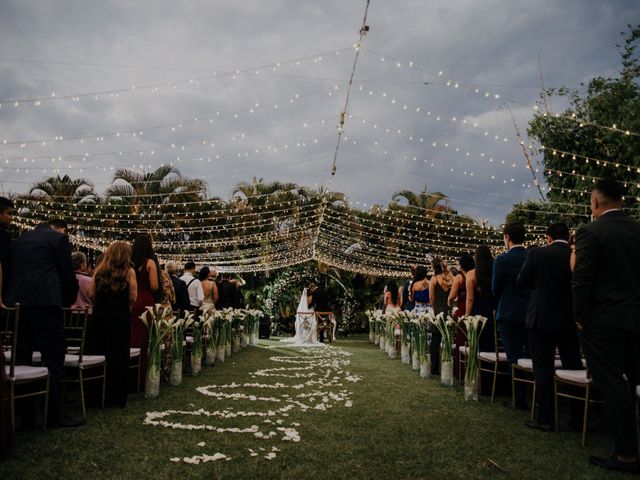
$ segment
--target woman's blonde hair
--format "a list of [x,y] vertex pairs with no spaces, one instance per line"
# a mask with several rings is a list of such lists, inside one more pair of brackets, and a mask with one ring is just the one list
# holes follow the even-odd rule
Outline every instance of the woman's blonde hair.
[[446,290],[450,289],[453,283],[454,279],[445,261],[440,257],[433,257],[432,262],[432,266],[435,276],[442,274],[444,284]]
[[128,285],[129,270],[131,267],[131,247],[127,242],[121,241],[116,241],[111,244],[104,253],[100,262],[96,268],[94,274],[94,278],[96,290],[116,292],[121,290]]

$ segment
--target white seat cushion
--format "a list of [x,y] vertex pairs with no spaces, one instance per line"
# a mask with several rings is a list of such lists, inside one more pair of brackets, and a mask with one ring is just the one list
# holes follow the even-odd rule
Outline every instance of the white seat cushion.
[[[528,358],[522,358],[518,360],[517,365],[525,369],[532,370],[533,368],[533,363],[532,359]],[[558,369],[562,368],[562,363],[559,359],[555,359],[554,362],[554,369]]]
[[[30,380],[43,379],[47,377],[49,373],[47,367],[40,367],[24,366],[15,366],[14,374],[15,376],[15,381],[25,381]],[[8,377],[10,370],[10,366],[5,366],[5,372]]]
[[193,336],[186,336],[186,343],[191,344],[195,343],[194,342],[194,340]]
[[134,358],[140,356],[141,350],[142,349],[138,348],[132,347],[134,348],[130,348],[130,358]]
[[459,347],[459,352],[464,355],[467,355],[468,350],[468,346],[463,345]]
[[4,357],[6,362],[10,362],[11,358],[11,351],[9,350],[5,351],[4,352]]
[[[41,353],[38,351],[34,351],[32,355],[32,362],[33,364],[37,364],[41,363],[42,359]],[[6,362],[10,362],[11,360],[11,351],[10,350],[4,352],[4,357]]]
[[591,383],[591,379],[587,377],[587,370],[569,370],[559,369],[555,371],[556,376],[560,379],[582,384]]
[[[480,352],[479,354],[479,358],[485,361],[490,361],[495,362],[496,360],[496,353],[494,352]],[[507,356],[505,352],[499,352],[498,355],[498,360],[501,362],[506,362],[507,360]]]
[[[106,357],[99,355],[83,355],[82,360],[82,366],[86,367],[91,366],[96,366],[102,364],[106,361]],[[79,367],[79,356],[67,354],[65,357],[64,367]]]
[[636,387],[636,396],[640,398],[640,385],[639,385],[637,386]]

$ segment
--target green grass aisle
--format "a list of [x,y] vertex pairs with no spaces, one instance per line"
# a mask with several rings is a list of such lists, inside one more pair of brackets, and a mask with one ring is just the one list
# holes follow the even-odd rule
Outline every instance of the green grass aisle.
[[[270,340],[232,355],[225,363],[204,369],[200,378],[186,377],[182,387],[164,387],[156,400],[142,400],[132,396],[126,410],[89,410],[89,425],[76,429],[21,433],[17,440],[18,446],[10,458],[0,464],[0,479],[152,478],[156,479],[227,478],[340,478],[509,479],[570,478],[575,479],[620,478],[614,474],[607,476],[587,463],[589,453],[606,454],[609,441],[593,434],[588,449],[580,448],[577,433],[546,434],[524,428],[526,416],[498,405],[464,403],[461,390],[440,387],[437,380],[421,380],[409,367],[387,357],[363,338],[336,342],[338,349],[285,349]],[[145,418],[179,427],[145,424]],[[205,395],[195,388],[216,385],[202,391],[217,396]],[[205,430],[206,426],[225,429],[221,432]],[[168,410],[199,412],[166,414]],[[166,412],[149,418],[146,412]],[[205,414],[218,411],[221,416]]]

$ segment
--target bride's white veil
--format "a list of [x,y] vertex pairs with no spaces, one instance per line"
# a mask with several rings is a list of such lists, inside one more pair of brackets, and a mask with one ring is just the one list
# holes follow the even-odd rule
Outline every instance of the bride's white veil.
[[309,311],[308,307],[307,298],[307,290],[308,289],[304,288],[302,293],[298,307],[296,311],[297,312],[307,312]]

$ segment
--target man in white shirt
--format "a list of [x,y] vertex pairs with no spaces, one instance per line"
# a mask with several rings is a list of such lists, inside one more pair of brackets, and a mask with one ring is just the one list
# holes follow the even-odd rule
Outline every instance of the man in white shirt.
[[196,277],[195,270],[196,267],[194,262],[188,261],[184,267],[184,275],[179,279],[186,283],[192,312],[193,311],[198,310],[202,304],[204,299],[204,292],[200,280]]

